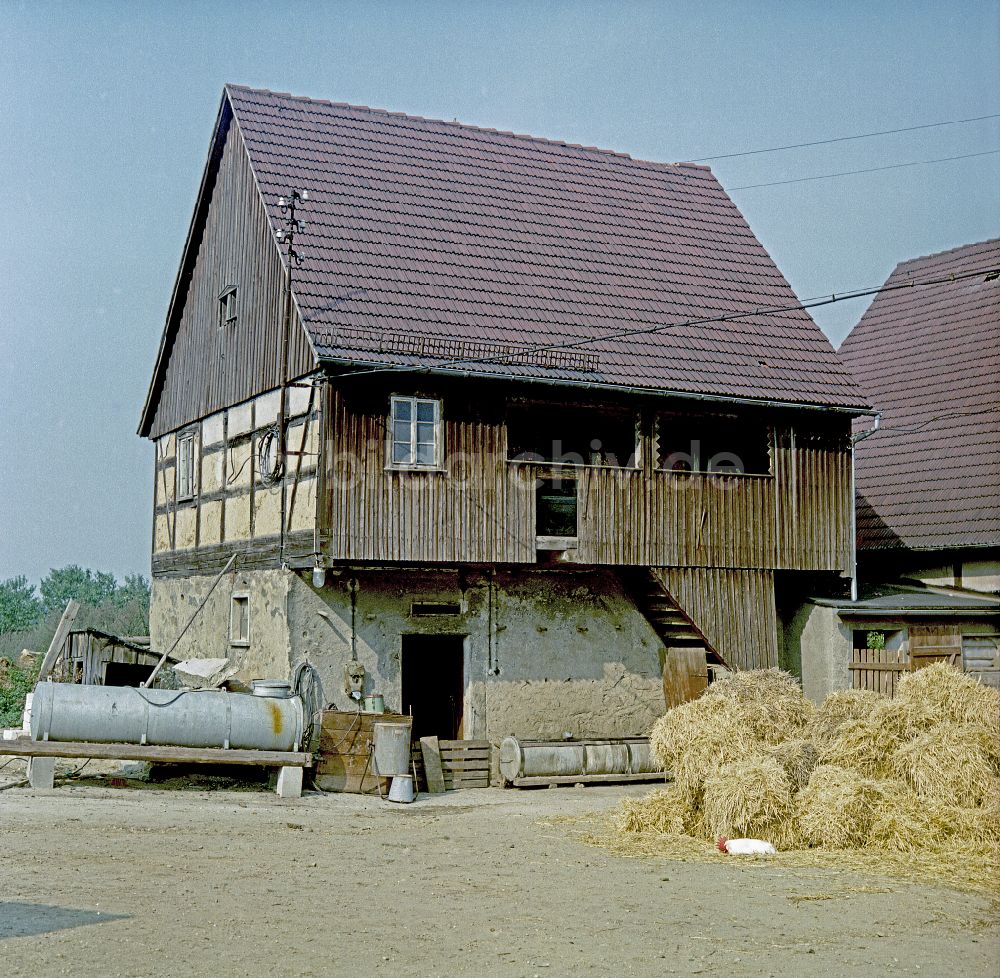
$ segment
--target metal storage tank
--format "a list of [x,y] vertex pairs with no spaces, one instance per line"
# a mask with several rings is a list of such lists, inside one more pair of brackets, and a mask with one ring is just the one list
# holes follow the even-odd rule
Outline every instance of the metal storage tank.
[[81,685],[46,682],[36,685],[32,708],[30,735],[36,740],[146,744],[150,745],[288,751],[298,749],[302,741],[304,720],[301,698],[233,693],[217,690],[173,690]]

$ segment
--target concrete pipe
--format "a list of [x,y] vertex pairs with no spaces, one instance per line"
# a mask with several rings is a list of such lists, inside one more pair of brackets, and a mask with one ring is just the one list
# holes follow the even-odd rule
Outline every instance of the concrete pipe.
[[31,716],[31,736],[36,740],[145,744],[149,745],[297,751],[302,740],[304,720],[302,702],[299,697],[282,698],[211,690],[173,690],[67,684],[47,682],[36,685]]

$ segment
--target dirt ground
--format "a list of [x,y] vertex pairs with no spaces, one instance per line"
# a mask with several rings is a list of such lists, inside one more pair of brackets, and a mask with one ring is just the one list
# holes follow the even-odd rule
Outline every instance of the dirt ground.
[[406,807],[355,796],[329,795],[283,801],[266,792],[115,788],[67,784],[45,792],[22,787],[0,792],[0,972],[13,976],[422,976],[540,976],[715,975],[831,978],[907,974],[969,978],[1000,974],[1000,948],[988,898],[840,872],[732,862],[716,865],[622,858],[579,842],[571,828],[551,818],[609,809],[624,793],[641,794],[645,788],[601,787],[506,791],[487,789],[422,798]]

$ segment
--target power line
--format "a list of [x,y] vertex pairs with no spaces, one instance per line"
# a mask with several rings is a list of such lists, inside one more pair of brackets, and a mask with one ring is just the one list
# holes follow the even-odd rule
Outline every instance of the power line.
[[485,357],[466,357],[454,358],[420,366],[397,365],[393,364],[347,373],[345,377],[354,377],[393,372],[419,372],[456,366],[493,363],[514,358],[521,359],[530,354],[575,348],[642,335],[652,335],[671,329],[719,323],[759,316],[774,315],[807,310],[846,301],[904,289],[921,288],[954,283],[999,272],[1000,267],[988,267],[959,274],[953,274],[923,281],[908,280],[907,282],[827,295],[785,306],[762,307],[714,316],[606,333],[602,335],[557,343],[526,347],[513,353],[498,354]]
[[729,191],[734,191],[776,186],[827,179],[851,175],[863,174],[921,165],[940,163],[998,154],[1000,149],[992,150],[937,159],[907,162],[882,166],[783,180],[728,188]]
[[869,138],[885,135],[903,133],[932,128],[969,123],[1000,118],[1000,114],[991,114],[972,118],[946,121],[847,136],[835,137],[812,141],[786,145],[718,155],[686,161],[687,162],[699,163],[732,158],[771,153],[788,150]]
[[1000,408],[996,403],[988,407],[973,411],[955,412],[938,415],[916,424],[880,427],[877,433],[896,434],[912,434],[918,432],[932,424],[939,422],[996,413]]

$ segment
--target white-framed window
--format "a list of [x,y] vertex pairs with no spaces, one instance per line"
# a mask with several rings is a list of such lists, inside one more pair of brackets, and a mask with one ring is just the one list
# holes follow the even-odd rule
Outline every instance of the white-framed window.
[[400,468],[439,468],[442,463],[442,417],[440,400],[393,395],[391,399],[389,449],[389,466]]
[[248,646],[250,642],[250,604],[249,593],[238,593],[231,596],[230,644],[236,646]]
[[229,324],[235,322],[237,315],[237,290],[236,286],[228,286],[220,295],[219,300],[220,304],[219,321],[220,326]]
[[179,434],[177,444],[176,494],[178,500],[191,499],[196,493],[196,451],[196,434],[193,430]]

